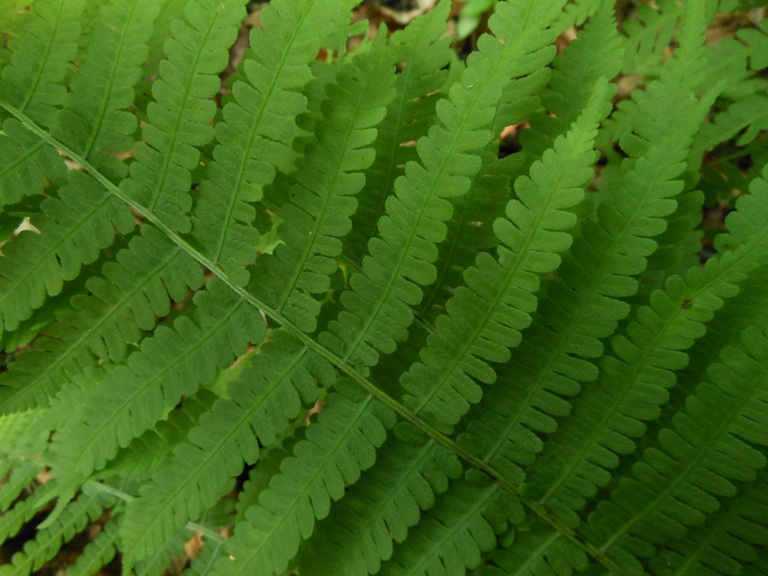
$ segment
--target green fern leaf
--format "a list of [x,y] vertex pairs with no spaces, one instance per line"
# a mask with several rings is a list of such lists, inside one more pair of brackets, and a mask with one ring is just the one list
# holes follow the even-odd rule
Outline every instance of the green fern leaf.
[[448,98],[437,105],[438,124],[431,128],[429,134],[417,142],[417,152],[423,165],[412,162],[405,167],[405,175],[395,182],[395,193],[387,200],[386,213],[379,221],[379,236],[369,243],[369,255],[364,259],[362,271],[352,276],[350,282],[351,289],[342,294],[341,301],[345,308],[323,337],[323,342],[353,365],[371,366],[377,364],[379,352],[391,353],[404,338],[413,318],[412,307],[422,299],[421,286],[432,283],[435,275],[436,244],[445,239],[445,221],[450,218],[452,210],[446,199],[467,193],[472,178],[480,168],[480,163],[474,152],[483,148],[492,137],[487,126],[511,73],[529,73],[552,56],[546,45],[550,38],[545,28],[556,16],[563,4],[561,0],[533,3],[510,2],[499,5],[490,25],[499,38],[482,37],[478,52],[471,56],[460,83],[451,88]]
[[86,284],[89,295],[79,294],[71,299],[72,312],[60,315],[57,322],[46,330],[46,337],[37,339],[35,349],[20,355],[7,372],[0,374],[0,411],[5,413],[48,405],[50,399],[77,374],[100,359],[118,362],[124,360],[128,352],[127,345],[141,340],[142,331],[154,328],[157,319],[170,313],[169,297],[175,301],[183,300],[189,289],[199,289],[203,283],[203,275],[199,265],[176,247],[151,226],[142,226],[142,235],[132,238],[128,249],[119,252],[115,262],[106,263],[103,268],[104,277],[91,277]]
[[296,184],[284,192],[285,202],[278,210],[283,220],[277,232],[283,241],[272,255],[265,255],[256,264],[252,291],[302,330],[311,332],[315,330],[320,304],[312,294],[325,294],[330,288],[330,276],[337,268],[334,258],[341,254],[342,244],[338,238],[346,234],[351,227],[350,217],[356,208],[355,195],[365,186],[365,177],[360,172],[370,166],[374,159],[374,152],[369,146],[376,137],[375,127],[386,115],[386,106],[394,97],[393,54],[384,47],[385,34],[381,34],[368,50],[340,66],[336,82],[327,86],[327,98],[322,105],[323,118],[315,125],[316,140],[305,148],[303,162],[294,178]]
[[422,510],[428,510],[434,505],[435,495],[447,491],[449,478],[457,478],[463,468],[454,455],[433,443],[417,446],[392,438],[378,453],[376,466],[364,473],[360,482],[348,490],[344,498],[319,525],[315,535],[309,542],[300,559],[301,573],[310,576],[362,576],[379,573],[381,562],[392,558],[394,543],[406,540],[409,528],[417,524]]
[[186,22],[176,21],[172,27],[174,38],[165,45],[167,58],[160,66],[160,76],[151,89],[156,100],[148,106],[147,112],[150,124],[143,129],[145,143],[138,143],[134,152],[136,161],[131,165],[130,178],[121,181],[120,188],[126,195],[162,219],[164,223],[182,232],[188,232],[191,226],[188,214],[192,204],[189,192],[191,181],[190,173],[199,163],[199,153],[195,147],[204,146],[213,139],[213,129],[209,123],[215,114],[215,104],[210,98],[221,88],[217,75],[227,64],[227,48],[235,38],[238,26],[243,16],[242,1],[230,1],[218,3],[203,0],[196,0],[186,4]]
[[569,134],[555,143],[555,147],[539,163],[532,165],[530,177],[522,177],[515,183],[519,200],[512,200],[507,206],[507,218],[495,221],[494,229],[505,246],[499,248],[499,261],[486,254],[478,256],[476,266],[465,273],[467,287],[458,288],[447,306],[447,313],[436,321],[436,333],[428,338],[428,346],[421,355],[422,363],[415,364],[400,380],[409,395],[407,401],[413,410],[446,429],[455,424],[472,403],[480,401],[481,391],[473,379],[489,384],[496,378],[488,363],[508,361],[508,349],[519,345],[521,332],[530,322],[530,314],[536,307],[535,291],[540,287],[536,275],[553,271],[559,264],[559,254],[568,248],[572,238],[566,231],[575,225],[575,217],[565,211],[582,201],[584,188],[594,178],[590,167],[594,159],[593,143],[598,124],[609,112],[607,100],[610,93],[606,81],[595,88],[595,95]]
[[159,547],[189,520],[197,519],[203,511],[211,507],[217,499],[231,489],[231,480],[241,473],[245,463],[252,464],[258,459],[259,447],[254,441],[255,435],[262,446],[268,446],[287,430],[303,405],[314,401],[316,390],[315,374],[322,374],[327,381],[329,367],[318,363],[299,343],[284,334],[279,333],[273,336],[271,344],[265,345],[237,382],[230,386],[231,399],[221,399],[200,419],[198,427],[189,432],[189,442],[177,446],[173,459],[155,475],[155,482],[144,487],[140,497],[129,505],[121,530],[126,554],[132,560],[140,559]]
[[257,311],[232,294],[216,279],[194,298],[198,306],[193,320],[185,316],[178,318],[172,328],[163,326],[157,329],[153,337],[144,341],[140,350],[129,357],[125,365],[118,366],[88,399],[79,414],[72,418],[56,437],[55,459],[62,478],[81,478],[105,466],[117,453],[119,447],[125,447],[159,419],[185,395],[193,394],[200,384],[213,381],[217,370],[224,368],[245,351],[248,341],[260,342],[265,333],[263,320]]
[[67,63],[75,59],[81,31],[79,18],[84,6],[84,0],[41,0],[33,4],[32,14],[26,21],[10,63],[0,73],[0,99],[6,107],[10,106],[34,119],[48,128],[54,123],[57,107],[63,103],[68,91],[63,84],[67,71]]
[[293,154],[290,144],[295,131],[295,117],[305,110],[306,99],[299,93],[310,78],[309,63],[321,47],[321,36],[316,33],[320,25],[328,31],[340,28],[347,11],[343,2],[334,2],[331,6],[316,0],[273,2],[260,14],[265,28],[252,31],[250,50],[242,67],[243,73],[232,88],[234,97],[223,109],[224,122],[217,123],[219,145],[214,151],[214,161],[210,167],[210,177],[200,185],[201,197],[195,208],[194,235],[200,242],[204,253],[221,266],[231,281],[238,285],[246,285],[248,278],[244,268],[255,260],[258,243],[258,231],[250,225],[256,216],[252,203],[261,200],[263,187],[274,179],[276,168],[285,165]]
[[23,552],[16,553],[10,563],[0,567],[0,576],[26,576],[38,569],[55,555],[63,542],[69,540],[76,534],[84,530],[88,523],[96,519],[111,502],[102,494],[95,492],[90,494],[83,494],[76,500],[70,503],[55,523],[39,532],[36,539],[29,541],[25,544]]
[[316,518],[321,519],[328,515],[332,500],[338,500],[344,495],[345,485],[354,483],[359,479],[361,470],[368,468],[376,461],[375,449],[383,443],[386,437],[385,425],[391,426],[392,415],[370,396],[354,400],[337,394],[331,397],[319,415],[318,422],[308,426],[305,440],[295,445],[294,456],[282,461],[281,474],[272,478],[269,489],[260,494],[258,506],[251,507],[246,514],[248,522],[237,525],[235,534],[225,545],[230,556],[217,564],[216,574],[246,574],[256,576],[285,571],[289,560],[296,554],[300,542],[312,534]]
[[134,100],[134,87],[140,79],[141,67],[147,56],[146,45],[153,31],[153,24],[162,4],[151,0],[113,0],[101,8],[92,24],[93,32],[82,63],[71,83],[71,88],[51,132],[79,155],[114,177],[124,177],[125,168],[110,155],[129,151],[133,146],[133,135],[137,128],[136,118],[125,110]]
[[118,522],[113,518],[104,524],[100,531],[92,541],[87,544],[75,562],[71,566],[67,568],[67,576],[91,576],[100,572],[102,568],[110,562],[116,554],[118,545]]

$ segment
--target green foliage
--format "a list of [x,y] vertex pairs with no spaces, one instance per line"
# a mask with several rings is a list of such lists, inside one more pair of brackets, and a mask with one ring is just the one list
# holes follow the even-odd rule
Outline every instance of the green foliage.
[[[0,341],[3,350],[0,389],[0,575],[32,574],[75,545],[67,574],[94,575],[117,557],[124,574],[257,575],[466,574],[758,575],[765,572],[768,522],[768,134],[768,21],[755,22],[717,39],[705,35],[717,13],[755,8],[760,2],[727,0],[616,3],[605,0],[486,0],[468,3],[462,25],[489,24],[464,63],[450,49],[448,0],[393,34],[351,21],[355,0],[274,0],[260,7],[259,26],[246,32],[246,0],[14,0],[0,5],[0,233]],[[701,210],[716,205],[730,215],[702,237]],[[510,155],[501,137],[511,132],[519,136]],[[197,557],[185,557],[194,534]]]

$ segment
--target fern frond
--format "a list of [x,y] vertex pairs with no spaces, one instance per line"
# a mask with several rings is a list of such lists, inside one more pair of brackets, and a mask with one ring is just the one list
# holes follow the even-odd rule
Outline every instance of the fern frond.
[[530,322],[530,315],[536,307],[537,275],[555,270],[560,262],[559,254],[568,248],[571,238],[567,231],[576,224],[576,217],[566,211],[582,201],[585,188],[595,175],[591,169],[595,154],[592,148],[598,125],[610,110],[608,99],[611,94],[606,81],[596,86],[593,98],[566,137],[557,140],[553,149],[531,168],[530,177],[521,177],[516,183],[517,200],[511,200],[507,207],[507,218],[494,222],[495,232],[503,243],[497,260],[487,254],[479,254],[475,266],[465,273],[466,287],[459,287],[446,307],[448,313],[437,320],[435,334],[429,336],[427,348],[421,353],[422,363],[414,364],[400,380],[408,395],[406,400],[415,412],[449,430],[468,409],[470,403],[477,403],[483,394],[475,380],[489,384],[496,378],[489,362],[503,362],[509,359],[509,349],[519,345],[521,332]]
[[387,201],[385,215],[380,219],[378,229],[380,236],[369,242],[369,255],[364,259],[362,271],[350,277],[351,289],[340,295],[344,309],[323,336],[323,342],[353,365],[371,366],[377,363],[380,352],[391,353],[406,336],[406,329],[413,320],[412,306],[417,305],[423,296],[420,286],[431,284],[435,276],[436,244],[445,239],[445,223],[453,211],[447,199],[467,193],[472,178],[480,168],[480,160],[475,154],[493,137],[486,125],[499,101],[500,93],[512,74],[521,75],[529,73],[551,58],[549,25],[562,8],[563,0],[550,0],[533,4],[514,1],[499,5],[489,25],[499,38],[482,37],[477,51],[470,56],[461,80],[437,106],[438,123],[416,145],[422,165],[412,162],[406,165],[405,174],[395,182],[395,192]]
[[91,576],[99,573],[103,566],[107,565],[114,557],[117,552],[118,542],[118,522],[113,517],[105,523],[94,539],[85,546],[82,552],[74,563],[68,567],[66,572],[67,576]]
[[259,445],[268,446],[287,430],[292,421],[297,417],[302,406],[314,401],[317,387],[316,375],[321,375],[326,386],[333,382],[331,366],[321,364],[299,343],[283,333],[276,333],[254,358],[252,363],[230,387],[230,399],[220,399],[201,417],[197,427],[189,433],[189,442],[178,445],[171,461],[155,473],[154,482],[142,488],[141,496],[129,505],[121,530],[126,555],[133,560],[142,558],[161,545],[190,520],[195,520],[221,496],[231,489],[231,480],[242,472],[244,464],[253,464],[258,459]]
[[[153,330],[157,318],[167,315],[171,309],[169,300],[182,301],[190,289],[199,289],[204,281],[199,264],[170,242],[153,227],[148,225],[142,227],[142,234],[132,238],[128,248],[119,252],[113,262],[104,263],[101,277],[92,277],[86,283],[88,294],[77,294],[71,301],[72,312],[60,314],[56,323],[46,328],[45,337],[38,338],[33,349],[19,355],[8,371],[0,374],[0,411],[7,413],[37,406],[47,406],[51,398],[78,373],[98,360],[123,361],[128,353],[128,345],[141,340],[143,330]],[[71,218],[79,216],[73,212]]]
[[184,315],[174,322],[173,328],[162,326],[156,329],[153,337],[142,342],[141,349],[130,356],[125,365],[118,366],[93,394],[89,394],[81,410],[57,434],[54,448],[56,467],[62,478],[81,478],[105,466],[117,453],[119,447],[125,447],[159,419],[185,395],[193,394],[201,383],[213,381],[217,371],[229,365],[238,355],[243,353],[249,341],[260,342],[266,334],[263,319],[255,309],[241,300],[217,280],[208,282],[207,290],[196,295],[195,302],[198,307],[192,319]]
[[395,54],[394,58],[403,69],[395,78],[396,98],[389,103],[385,119],[379,124],[375,148],[376,155],[373,164],[365,171],[366,183],[363,193],[358,195],[358,208],[352,217],[353,227],[344,240],[345,252],[353,262],[359,263],[365,254],[367,243],[376,233],[376,226],[385,209],[384,205],[397,177],[402,174],[405,165],[409,162],[419,160],[414,143],[426,134],[434,119],[435,107],[447,80],[447,74],[444,68],[449,64],[451,53],[448,38],[440,38],[446,32],[446,21],[450,3],[443,0],[428,14],[415,20],[404,30],[395,32],[389,39],[389,43]]
[[709,370],[710,383],[702,383],[686,401],[686,410],[673,415],[672,425],[661,430],[658,437],[658,445],[645,450],[641,459],[633,465],[631,473],[622,477],[608,499],[602,501],[591,515],[583,532],[600,544],[600,549],[631,573],[637,572],[636,564],[626,558],[627,553],[637,557],[653,557],[657,545],[685,535],[687,528],[701,526],[707,514],[719,509],[719,498],[735,496],[737,489],[735,482],[755,481],[757,471],[767,465],[764,448],[768,443],[765,431],[768,426],[768,339],[763,329],[754,328],[745,330],[738,347],[727,346],[721,353],[721,364],[715,364]]
[[248,278],[245,267],[256,259],[259,232],[251,225],[256,215],[252,204],[261,200],[264,186],[274,179],[276,168],[284,166],[293,155],[291,143],[295,130],[295,117],[305,110],[306,99],[300,93],[310,78],[309,63],[321,47],[322,36],[317,33],[319,27],[330,31],[341,27],[348,12],[343,2],[324,3],[315,0],[271,2],[260,14],[264,28],[251,32],[251,46],[241,67],[242,73],[232,87],[234,98],[223,108],[223,122],[217,123],[217,137],[219,144],[214,150],[208,178],[200,184],[200,199],[194,210],[194,233],[206,255],[220,265],[231,281],[238,285],[246,285]]
[[345,485],[354,484],[359,478],[361,472],[375,463],[376,450],[386,439],[386,428],[392,425],[393,415],[370,396],[352,399],[340,394],[334,394],[320,413],[317,423],[312,423],[307,429],[306,438],[295,446],[293,456],[283,461],[280,468],[282,473],[271,478],[269,489],[260,493],[258,505],[250,508],[246,514],[247,522],[238,524],[233,537],[226,542],[225,549],[230,556],[217,563],[216,574],[247,574],[251,576],[268,575],[285,570],[290,559],[294,557],[301,541],[312,534],[316,519],[321,519],[328,515],[332,500],[338,500],[344,495]]
[[452,492],[459,497],[448,499],[441,499],[436,506],[425,514],[421,522],[410,531],[408,539],[396,547],[392,559],[382,566],[381,575],[451,575],[474,569],[481,564],[483,554],[492,551],[497,546],[497,537],[504,535],[511,525],[520,524],[524,516],[522,504],[507,492],[500,491],[498,485],[482,474],[471,475],[472,483],[460,479],[455,483]]
[[361,172],[372,164],[375,152],[370,145],[376,138],[376,126],[386,115],[386,105],[395,97],[392,51],[385,47],[385,36],[382,32],[367,51],[344,63],[339,70],[336,81],[328,85],[326,99],[322,105],[322,118],[314,128],[317,140],[307,146],[290,190],[282,191],[281,200],[285,202],[279,209],[282,221],[277,233],[283,241],[275,250],[273,255],[264,255],[257,261],[251,290],[302,330],[313,333],[321,304],[313,295],[327,293],[330,287],[330,275],[338,268],[335,259],[342,251],[341,237],[347,234],[351,227],[351,216],[356,208],[355,195],[365,186],[365,177]]
[[11,118],[4,121],[0,133],[0,206],[6,207],[20,201],[25,196],[36,194],[42,189],[46,179],[52,182],[63,182],[66,177],[66,165],[53,148],[34,136],[16,119]]
[[[531,485],[542,479],[542,486],[548,486],[546,493],[537,498],[570,523],[574,521],[569,510],[580,510],[598,487],[604,485],[611,479],[608,470],[618,465],[618,455],[632,453],[634,440],[646,430],[642,422],[659,417],[659,408],[668,398],[667,390],[676,383],[675,371],[684,368],[688,361],[687,350],[704,335],[705,325],[726,300],[737,295],[740,285],[757,266],[766,266],[763,247],[767,241],[766,230],[759,224],[768,214],[768,186],[765,181],[756,181],[752,195],[742,198],[744,209],[734,214],[729,221],[734,234],[733,243],[744,242],[740,246],[708,261],[703,271],[692,267],[685,281],[676,275],[669,278],[664,289],[651,293],[650,304],[639,309],[636,320],[612,343],[616,356],[605,356],[601,364],[601,377],[575,400],[573,416],[567,420],[557,434],[558,444],[549,444],[529,473]],[[585,426],[591,430],[582,435]]]
[[10,62],[0,73],[0,101],[31,117],[44,126],[49,127],[54,123],[58,107],[62,105],[68,91],[63,84],[68,70],[67,63],[76,59],[81,30],[79,18],[84,6],[84,0],[39,0],[32,5],[32,14],[26,20]]
[[624,62],[622,68],[623,74],[645,74],[654,73],[664,57],[664,50],[674,37],[679,20],[684,9],[683,5],[671,0],[660,0],[655,3],[655,8],[647,4],[641,4],[636,7],[637,19],[628,19],[623,22],[623,28],[626,35]]
[[583,570],[588,567],[588,559],[582,548],[566,538],[563,534],[540,520],[534,520],[532,525],[518,528],[509,546],[500,550],[493,555],[491,565],[488,571],[489,576],[499,576],[513,574],[521,576],[570,576]]
[[687,537],[671,540],[649,563],[654,573],[663,576],[698,574],[705,576],[736,576],[742,573],[743,567],[751,563],[762,564],[765,549],[768,545],[768,531],[766,527],[768,520],[768,476],[764,467],[756,480],[741,488],[738,495],[726,501],[720,511],[708,520],[706,524],[689,532]]
[[38,231],[24,231],[13,241],[3,247],[3,267],[0,273],[0,329],[15,330],[20,322],[30,317],[33,311],[43,305],[47,296],[59,295],[65,281],[72,280],[79,274],[82,265],[94,262],[102,249],[113,243],[116,229],[123,233],[129,233],[135,226],[133,216],[124,204],[104,191],[103,187],[92,178],[78,171],[70,171],[68,184],[58,191],[58,196],[50,196],[41,203],[41,212],[30,220]]
[[[685,59],[678,63],[678,71],[670,70],[668,79],[649,87],[650,93],[635,110],[638,120],[638,133],[648,144],[633,151],[636,155],[648,151],[653,155],[629,161],[620,180],[609,182],[611,192],[598,209],[598,222],[585,221],[569,255],[559,270],[559,278],[547,284],[547,295],[537,312],[535,324],[527,333],[510,364],[501,371],[502,380],[516,385],[493,387],[481,408],[481,420],[469,427],[470,433],[461,442],[475,453],[480,452],[517,483],[523,480],[523,470],[542,449],[542,442],[535,433],[553,434],[558,426],[555,418],[567,416],[572,407],[563,399],[578,394],[580,382],[594,381],[599,372],[589,360],[600,357],[604,349],[600,340],[614,333],[618,322],[628,314],[630,308],[618,298],[635,294],[638,284],[634,276],[645,269],[645,256],[652,254],[657,245],[652,239],[664,229],[663,217],[676,207],[669,199],[678,193],[682,183],[673,179],[682,172],[687,148],[698,124],[690,87],[677,78],[678,73],[696,75],[698,67]],[[691,119],[689,123],[671,135],[664,132],[670,114]],[[569,442],[578,442],[579,434],[569,433]],[[695,62],[701,62],[694,49],[690,58]],[[669,93],[677,85],[684,95]],[[576,427],[581,419],[569,419]],[[541,463],[550,461],[542,456]]]
[[69,541],[77,534],[85,529],[87,525],[102,514],[106,506],[112,503],[102,493],[94,492],[81,494],[77,499],[69,503],[57,520],[51,525],[39,531],[35,540],[28,541],[24,546],[24,550],[15,554],[10,563],[0,567],[0,576],[26,576],[37,570],[46,562],[55,556],[63,542]]
[[410,527],[418,523],[422,510],[429,510],[434,504],[436,495],[447,490],[449,479],[457,478],[463,468],[454,454],[433,443],[418,446],[392,438],[378,451],[376,465],[364,473],[359,483],[349,489],[344,497],[332,510],[330,515],[321,523],[300,558],[301,573],[310,576],[364,576],[378,573],[382,562],[392,558],[394,542],[405,541]]
[[210,542],[207,539],[202,547],[199,555],[191,560],[190,565],[184,572],[184,576],[210,576],[213,572],[216,563],[223,551],[223,542],[217,541]]
[[210,98],[220,90],[220,82],[217,74],[226,67],[228,60],[227,48],[232,44],[244,14],[243,3],[238,0],[217,3],[204,0],[195,0],[186,4],[186,21],[176,21],[172,27],[174,37],[165,44],[167,59],[160,64],[160,76],[151,89],[155,100],[147,108],[149,123],[143,130],[144,141],[135,146],[135,160],[130,169],[130,177],[121,182],[120,187],[123,193],[160,218],[165,224],[182,232],[188,232],[191,226],[188,214],[192,203],[189,191],[191,184],[190,172],[197,166],[199,159],[198,147],[208,144],[213,138],[213,129],[209,122],[214,118],[216,106]]
[[162,4],[152,0],[112,0],[102,6],[92,24],[92,32],[81,64],[71,82],[71,86],[52,132],[55,137],[68,144],[71,149],[114,178],[124,176],[125,169],[110,154],[130,151],[133,146],[133,135],[138,125],[136,117],[125,111],[134,101],[134,87],[140,79],[142,64],[148,55],[146,45],[153,31],[153,24]]

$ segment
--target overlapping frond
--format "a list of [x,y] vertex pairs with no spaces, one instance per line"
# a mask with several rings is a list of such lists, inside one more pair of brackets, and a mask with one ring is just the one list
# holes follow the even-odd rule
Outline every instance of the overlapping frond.
[[350,217],[358,206],[354,197],[366,185],[363,170],[370,167],[376,153],[370,146],[377,134],[375,127],[385,117],[387,104],[394,98],[394,55],[385,45],[385,34],[380,34],[367,51],[343,63],[334,82],[327,86],[325,99],[321,106],[322,117],[314,127],[315,140],[308,144],[289,190],[276,191],[275,198],[284,203],[278,208],[282,221],[277,231],[282,242],[271,255],[265,255],[256,263],[251,290],[302,330],[311,332],[315,330],[320,304],[315,295],[326,294],[330,287],[330,277],[337,269],[335,258],[342,253],[341,238],[351,229]]
[[448,78],[446,67],[450,61],[449,38],[444,38],[449,2],[441,1],[436,8],[422,18],[416,20],[404,30],[396,32],[389,39],[390,46],[394,53],[394,59],[403,70],[395,76],[396,97],[388,104],[386,118],[377,126],[378,134],[374,145],[376,156],[372,165],[365,171],[366,183],[364,191],[358,195],[358,207],[352,218],[352,231],[344,238],[345,252],[354,263],[359,263],[365,254],[368,240],[375,235],[377,223],[384,213],[386,200],[393,188],[395,180],[402,174],[407,163],[418,160],[415,144],[417,140],[426,135],[435,117],[435,107]]
[[421,511],[430,509],[434,505],[435,495],[446,491],[450,478],[456,478],[463,469],[455,455],[444,448],[431,443],[416,445],[393,438],[378,452],[376,465],[364,473],[359,483],[349,489],[343,500],[333,508],[330,515],[319,524],[317,531],[302,554],[300,564],[302,573],[311,576],[363,576],[380,572],[382,562],[392,558],[394,544],[406,540],[409,528],[419,523]]
[[113,244],[116,229],[123,233],[131,231],[135,225],[133,217],[124,204],[104,192],[102,185],[92,178],[78,171],[70,171],[67,185],[59,190],[57,195],[45,198],[40,205],[40,211],[30,221],[37,230],[27,230],[3,247],[3,267],[0,273],[0,316],[3,330],[15,330],[20,322],[30,317],[33,311],[43,305],[47,297],[59,294],[65,282],[74,279],[80,272],[82,265],[94,262],[102,249]]
[[10,62],[0,73],[0,99],[6,107],[11,106],[49,128],[54,122],[58,107],[62,105],[67,93],[64,81],[68,72],[67,63],[76,57],[81,30],[79,18],[84,6],[84,0],[42,0],[33,3],[32,14],[26,19]]
[[321,340],[353,365],[371,366],[377,364],[380,352],[391,353],[406,336],[406,330],[413,320],[412,306],[418,305],[422,297],[421,286],[433,283],[435,275],[436,244],[444,240],[446,231],[444,222],[453,214],[447,199],[465,194],[482,163],[475,154],[493,137],[487,127],[500,98],[500,92],[513,74],[529,74],[551,58],[549,25],[562,7],[562,0],[550,0],[533,4],[514,1],[499,5],[489,25],[498,38],[483,35],[478,44],[478,51],[470,56],[461,80],[450,88],[448,97],[439,103],[436,110],[438,122],[416,145],[421,164],[414,162],[407,163],[404,175],[396,180],[394,194],[387,199],[386,213],[379,221],[377,237],[371,240],[361,272],[352,274],[349,289],[342,294],[341,301],[345,308]]
[[272,334],[271,342],[263,347],[229,390],[230,398],[218,400],[200,419],[197,427],[190,432],[189,441],[178,445],[171,461],[154,475],[154,482],[143,489],[140,497],[128,506],[122,529],[125,551],[131,559],[142,558],[161,545],[189,520],[196,519],[230,489],[231,480],[242,472],[244,465],[256,463],[260,446],[268,446],[284,433],[298,416],[302,406],[314,402],[319,379],[326,387],[333,383],[333,372],[330,366],[318,360],[301,344],[283,333]]
[[188,232],[191,226],[188,214],[192,203],[189,191],[191,184],[191,172],[199,164],[200,154],[197,148],[211,142],[214,135],[211,123],[217,107],[211,98],[220,90],[220,81],[217,75],[226,67],[228,60],[228,48],[234,40],[244,13],[243,3],[238,0],[217,3],[204,0],[196,0],[186,3],[186,21],[175,21],[172,27],[173,38],[165,44],[166,58],[160,65],[159,79],[152,85],[153,100],[147,108],[148,123],[143,130],[143,142],[137,144],[134,151],[135,159],[130,168],[130,177],[122,181],[120,187],[125,194],[160,218],[165,224],[182,232]]
[[208,281],[207,290],[194,296],[197,309],[192,317],[181,316],[170,326],[159,326],[153,337],[142,342],[140,350],[132,354],[124,365],[118,365],[96,391],[88,396],[81,409],[56,436],[56,463],[60,476],[80,478],[105,466],[117,453],[119,447],[125,447],[159,419],[185,395],[193,394],[201,384],[213,381],[218,370],[227,366],[240,354],[245,352],[248,342],[261,342],[265,333],[264,321],[258,311],[241,300],[217,280]]
[[133,135],[138,126],[136,117],[125,110],[134,102],[134,88],[140,80],[142,65],[147,59],[147,43],[153,31],[153,23],[161,7],[161,2],[150,0],[112,0],[101,7],[91,26],[93,31],[77,74],[73,77],[69,91],[52,129],[53,134],[79,155],[113,177],[124,177],[125,168],[111,155],[130,151],[134,143]]
[[107,505],[113,504],[111,499],[96,491],[89,493],[83,493],[75,500],[69,503],[57,520],[51,525],[39,531],[36,538],[27,542],[23,551],[14,555],[10,563],[0,566],[0,576],[26,576],[37,570],[57,553],[62,543],[69,540],[76,534],[84,530],[88,524],[101,515]]
[[742,342],[721,351],[721,363],[712,365],[709,370],[709,382],[702,383],[687,400],[685,410],[674,414],[671,425],[659,432],[657,445],[647,448],[630,473],[622,477],[608,499],[602,501],[591,515],[584,533],[598,543],[601,550],[614,559],[630,573],[643,573],[635,558],[648,558],[655,555],[657,545],[685,536],[687,529],[700,526],[708,515],[720,507],[719,499],[735,496],[738,482],[755,481],[757,471],[767,465],[764,448],[768,442],[765,432],[768,427],[768,378],[767,363],[768,339],[763,328],[752,327],[744,331]]
[[480,401],[482,393],[476,381],[490,384],[496,379],[490,363],[508,361],[510,349],[520,344],[522,330],[530,325],[530,315],[535,309],[539,279],[537,275],[552,272],[561,263],[559,254],[568,249],[572,239],[568,232],[576,223],[576,217],[568,211],[582,200],[585,188],[594,178],[592,167],[595,156],[593,146],[598,124],[610,112],[608,83],[604,81],[596,86],[594,96],[566,137],[557,140],[554,147],[531,167],[530,175],[519,178],[514,186],[518,197],[507,205],[506,218],[495,221],[494,229],[502,244],[498,251],[498,260],[486,253],[479,254],[475,266],[465,273],[466,287],[459,287],[446,306],[448,312],[436,320],[436,332],[428,338],[428,344],[421,354],[421,362],[413,365],[400,380],[408,395],[406,400],[415,412],[449,430],[468,409],[470,404]]
[[343,497],[346,485],[353,484],[360,478],[360,473],[374,464],[376,457],[376,448],[382,445],[386,437],[386,428],[393,424],[393,414],[370,396],[334,394],[320,413],[318,420],[307,428],[306,438],[295,445],[294,455],[281,462],[281,473],[272,477],[268,489],[260,493],[258,505],[250,508],[246,513],[247,521],[237,524],[233,537],[224,545],[228,556],[218,562],[215,574],[246,574],[250,576],[270,575],[285,570],[290,560],[296,555],[300,542],[312,534],[316,520],[327,516],[332,502]]
[[[170,300],[180,301],[185,298],[189,289],[199,289],[203,283],[202,271],[198,263],[150,226],[143,226],[141,235],[133,237],[128,248],[119,252],[114,260],[103,265],[103,277],[92,277],[86,283],[87,294],[79,294],[72,299],[70,311],[60,313],[56,323],[46,328],[45,337],[37,338],[34,348],[20,355],[7,372],[0,375],[0,411],[7,413],[37,406],[46,406],[56,393],[86,366],[93,365],[99,360],[123,361],[128,352],[128,345],[141,341],[143,330],[154,329],[156,318],[166,316],[171,311]],[[79,204],[73,204],[66,212],[73,219],[83,215],[71,210]],[[50,280],[54,275],[47,268],[44,277]],[[56,200],[54,206],[64,209],[65,203]],[[86,189],[81,187],[76,193],[84,195]],[[38,242],[43,242],[37,235],[30,237]],[[27,251],[20,259],[30,257]]]
[[202,251],[221,267],[231,281],[239,285],[246,285],[248,277],[244,267],[254,262],[259,241],[258,231],[252,224],[256,216],[253,204],[262,198],[264,186],[274,180],[276,168],[286,165],[293,156],[291,142],[296,131],[295,118],[306,109],[306,98],[300,93],[311,77],[309,65],[321,47],[322,36],[316,32],[321,27],[328,32],[342,28],[349,11],[344,2],[323,3],[316,0],[271,2],[260,15],[265,28],[252,30],[250,48],[241,67],[242,72],[232,86],[233,98],[223,109],[223,121],[216,126],[218,145],[214,150],[208,178],[200,184],[200,198],[194,210],[194,235],[199,241]]

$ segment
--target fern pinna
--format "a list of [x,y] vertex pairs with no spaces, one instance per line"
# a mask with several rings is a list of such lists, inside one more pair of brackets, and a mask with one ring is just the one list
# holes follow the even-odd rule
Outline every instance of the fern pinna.
[[[359,22],[357,0],[274,0],[262,6],[236,0],[8,0],[0,5],[0,198],[3,204],[0,268],[0,451],[0,575],[30,574],[65,565],[67,573],[268,575],[465,574],[760,575],[768,571],[768,299],[768,151],[766,129],[768,25],[762,3],[749,0],[661,1],[634,9],[606,0],[500,0],[465,61],[451,47],[452,2],[441,0],[397,32]],[[730,211],[723,225],[701,225],[702,208]],[[511,129],[519,137],[511,155],[502,139]]]

